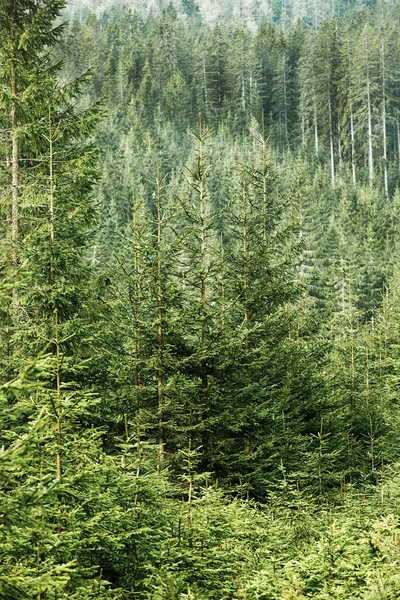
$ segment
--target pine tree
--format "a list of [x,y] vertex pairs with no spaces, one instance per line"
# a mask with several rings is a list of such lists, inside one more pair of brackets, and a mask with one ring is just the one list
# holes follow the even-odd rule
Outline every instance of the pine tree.
[[327,145],[329,149],[331,180],[333,187],[336,181],[336,146],[335,141],[339,119],[338,114],[339,52],[340,43],[337,22],[332,23],[324,23],[317,35],[316,42],[316,67],[317,71],[316,84],[316,89],[318,101],[318,110],[321,127],[327,141]]
[[[21,177],[20,173],[23,143],[20,132],[24,130],[32,134],[33,123],[26,122],[26,117],[32,104],[33,96],[39,87],[38,82],[45,74],[50,65],[44,61],[40,67],[35,57],[46,49],[47,45],[52,45],[60,34],[59,28],[53,28],[54,20],[65,4],[62,0],[53,3],[44,2],[43,8],[37,3],[28,1],[19,4],[12,0],[2,2],[0,27],[2,43],[0,50],[2,57],[2,67],[1,76],[5,92],[2,99],[2,108],[9,117],[8,128],[11,149],[10,164],[11,214],[11,235],[13,262],[15,269],[18,265],[18,241],[20,233],[20,207]],[[37,69],[41,69],[41,73],[37,73]]]
[[352,72],[352,82],[355,98],[355,114],[357,126],[366,130],[366,149],[368,169],[368,179],[371,186],[373,184],[375,167],[373,138],[375,129],[375,122],[374,117],[377,98],[377,83],[379,63],[379,57],[377,44],[374,36],[373,31],[369,25],[365,25],[360,34],[357,42],[356,51],[354,59],[354,68]]

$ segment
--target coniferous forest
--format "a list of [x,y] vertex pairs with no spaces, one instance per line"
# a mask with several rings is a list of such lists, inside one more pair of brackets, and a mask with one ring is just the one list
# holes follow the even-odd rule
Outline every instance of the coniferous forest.
[[148,599],[153,600],[397,600],[400,594],[400,1],[310,0],[198,2],[74,3],[67,7],[64,0],[0,0],[0,600]]

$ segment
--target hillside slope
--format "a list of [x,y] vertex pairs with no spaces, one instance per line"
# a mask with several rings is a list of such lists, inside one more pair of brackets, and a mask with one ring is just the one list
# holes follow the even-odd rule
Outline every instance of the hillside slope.
[[317,27],[325,19],[344,12],[349,9],[360,9],[366,6],[374,4],[375,0],[226,0],[220,1],[210,0],[71,0],[69,4],[69,12],[76,12],[83,16],[88,11],[94,12],[98,15],[115,7],[135,10],[144,15],[151,13],[158,14],[172,6],[181,16],[197,14],[201,15],[203,21],[210,25],[220,22],[234,23],[252,27],[264,20],[279,22],[286,28],[294,23],[300,18],[312,26]]

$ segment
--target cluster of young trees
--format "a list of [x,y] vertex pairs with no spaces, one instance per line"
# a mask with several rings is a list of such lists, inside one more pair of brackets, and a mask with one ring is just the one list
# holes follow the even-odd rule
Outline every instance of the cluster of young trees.
[[172,10],[144,22],[137,14],[118,11],[59,26],[64,0],[0,0],[1,167],[0,328],[0,599],[181,598],[377,598],[398,596],[398,455],[399,275],[397,259],[399,209],[395,42],[396,5],[387,14],[382,5],[348,24],[333,20],[314,30],[300,24],[286,33],[265,24],[252,36],[245,29],[205,28],[195,13],[185,26]]

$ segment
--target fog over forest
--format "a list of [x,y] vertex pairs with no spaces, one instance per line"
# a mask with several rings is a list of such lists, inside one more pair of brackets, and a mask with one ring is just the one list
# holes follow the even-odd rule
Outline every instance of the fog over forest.
[[228,23],[254,28],[262,21],[272,21],[288,28],[299,19],[314,27],[318,27],[324,19],[340,15],[349,10],[357,10],[374,4],[376,0],[231,0],[133,0],[129,2],[122,0],[70,0],[67,13],[77,13],[84,16],[89,10],[99,15],[114,8],[120,10],[124,8],[133,10],[142,15],[154,14],[159,15],[165,10],[171,7],[181,16],[186,17],[196,13],[201,16],[202,20],[209,25],[214,25],[218,23]]

